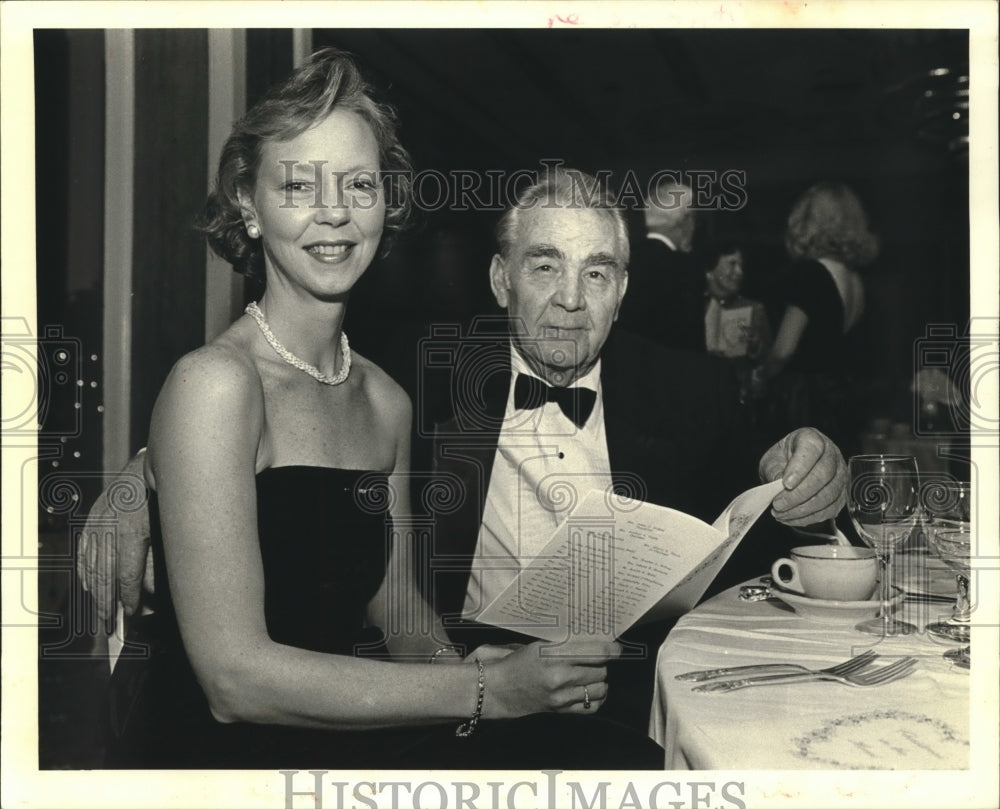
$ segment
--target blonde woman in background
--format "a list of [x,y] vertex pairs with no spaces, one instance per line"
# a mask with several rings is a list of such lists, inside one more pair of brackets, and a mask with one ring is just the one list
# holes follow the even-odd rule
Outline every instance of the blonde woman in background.
[[809,424],[827,433],[847,454],[858,440],[851,422],[852,358],[858,349],[853,346],[860,333],[859,324],[865,311],[865,287],[860,271],[878,258],[879,240],[870,232],[867,215],[857,195],[844,184],[824,181],[809,188],[792,207],[784,241],[791,261],[782,283],[785,309],[771,349],[750,375],[750,392],[760,398],[767,394],[783,423]]

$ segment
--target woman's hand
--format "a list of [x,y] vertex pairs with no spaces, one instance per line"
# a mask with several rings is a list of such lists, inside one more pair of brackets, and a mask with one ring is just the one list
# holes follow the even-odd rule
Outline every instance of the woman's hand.
[[485,697],[483,709],[483,718],[511,718],[539,712],[588,713],[599,710],[607,695],[607,662],[620,656],[621,648],[616,642],[591,641],[556,644],[536,642],[514,651],[487,667]]
[[468,661],[478,658],[484,663],[496,662],[505,658],[514,652],[524,648],[524,644],[518,643],[512,643],[510,644],[485,644],[476,648],[473,652],[467,655],[465,659]]

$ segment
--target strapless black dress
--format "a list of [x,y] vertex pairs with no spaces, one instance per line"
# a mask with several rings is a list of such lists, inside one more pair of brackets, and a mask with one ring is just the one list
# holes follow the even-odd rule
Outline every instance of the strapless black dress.
[[[540,714],[513,720],[482,722],[472,738],[456,738],[453,724],[360,731],[335,731],[246,723],[221,723],[214,719],[185,654],[170,597],[155,495],[151,493],[150,506],[156,592],[155,611],[132,621],[126,651],[117,663],[111,682],[109,768],[259,769],[294,768],[341,769],[375,768],[528,769],[650,769],[663,767],[662,751],[655,743],[627,728],[597,718]],[[392,526],[388,511],[390,494],[385,474],[321,467],[290,466],[267,469],[256,477],[259,538],[265,583],[265,616],[270,637],[276,642],[318,652],[379,658],[386,655],[381,629],[366,624],[365,609],[383,581]]]

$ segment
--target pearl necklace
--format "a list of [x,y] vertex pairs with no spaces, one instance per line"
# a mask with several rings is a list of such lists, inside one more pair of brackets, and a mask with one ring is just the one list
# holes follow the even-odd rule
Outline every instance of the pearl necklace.
[[341,384],[347,379],[351,366],[351,355],[347,334],[341,330],[340,341],[342,363],[340,371],[332,376],[325,374],[313,365],[302,360],[288,350],[279,342],[270,329],[257,303],[252,302],[247,305],[245,310],[256,322],[266,340],[274,350],[285,362],[302,371],[322,383],[331,386]]

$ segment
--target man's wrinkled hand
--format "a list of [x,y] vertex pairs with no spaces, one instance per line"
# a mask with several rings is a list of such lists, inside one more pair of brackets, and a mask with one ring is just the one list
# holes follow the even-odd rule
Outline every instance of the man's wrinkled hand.
[[139,609],[143,588],[151,592],[153,588],[148,505],[143,473],[144,456],[141,452],[130,460],[126,466],[105,488],[91,509],[78,541],[77,554],[77,572],[83,589],[93,596],[100,619],[106,620],[115,614],[116,602],[120,599],[127,615],[131,615]]
[[759,467],[761,479],[766,482],[781,479],[785,489],[772,502],[772,515],[779,521],[791,526],[803,526],[812,525],[835,517],[846,503],[847,469],[843,456],[835,444],[824,434],[813,428],[801,428],[790,433],[769,449],[762,458]]

